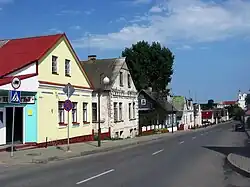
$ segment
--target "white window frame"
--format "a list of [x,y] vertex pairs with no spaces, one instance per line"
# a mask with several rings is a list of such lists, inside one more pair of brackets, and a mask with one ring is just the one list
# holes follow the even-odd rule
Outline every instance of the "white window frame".
[[135,102],[133,102],[133,111],[132,109],[133,113],[133,119],[135,119]]
[[65,124],[65,115],[64,106],[64,102],[63,101],[59,101],[58,104],[58,118],[59,124]]
[[58,57],[53,55],[52,58],[52,74],[58,74]]
[[131,88],[131,75],[128,73],[127,77],[128,81],[128,88]]
[[144,98],[142,99],[141,100],[141,105],[144,106],[146,105],[146,99]]
[[83,122],[88,122],[88,103],[87,102],[83,102]]
[[114,121],[117,122],[118,120],[118,103],[116,102],[114,102]]
[[71,76],[71,61],[67,59],[65,59],[65,76]]
[[77,116],[78,118],[77,113],[77,104],[78,106],[77,102],[72,102],[73,105],[72,110],[72,123],[77,123]]
[[128,105],[129,111],[129,119],[133,118],[132,117],[131,112],[131,105],[133,104],[129,103]]
[[122,115],[123,111],[123,103],[121,101],[119,104],[119,120],[122,121],[123,117],[123,113]]

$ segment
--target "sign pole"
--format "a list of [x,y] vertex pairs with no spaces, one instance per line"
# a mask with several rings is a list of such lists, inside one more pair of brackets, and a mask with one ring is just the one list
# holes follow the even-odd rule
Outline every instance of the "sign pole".
[[12,125],[12,136],[11,151],[11,157],[15,156],[14,155],[14,128],[15,124],[14,126],[15,120],[15,106],[13,106],[13,110]]
[[[69,115],[70,117],[69,112],[68,110],[68,120],[67,133],[68,140],[67,141],[68,146],[67,147],[67,151],[70,151],[70,142],[69,129],[69,122],[70,124]],[[70,91],[68,87],[67,93],[68,101],[69,99],[69,91]]]

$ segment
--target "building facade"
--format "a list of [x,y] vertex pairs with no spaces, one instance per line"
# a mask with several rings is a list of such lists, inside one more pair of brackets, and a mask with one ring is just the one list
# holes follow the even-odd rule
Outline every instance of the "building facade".
[[[11,61],[10,65],[0,70],[0,90],[2,101],[0,105],[0,119],[3,115],[2,126],[6,128],[0,132],[5,131],[5,138],[2,139],[2,144],[8,143],[10,135],[9,135],[12,128],[8,119],[11,119],[11,114],[13,109],[13,105],[5,101],[6,94],[11,90],[10,82],[14,77],[18,77],[21,81],[21,85],[18,91],[21,91],[21,103],[16,107],[15,122],[15,138],[19,137],[20,143],[39,144],[50,142],[65,141],[67,138],[67,122],[69,121],[70,137],[72,142],[87,139],[91,139],[92,135],[92,105],[92,85],[81,66],[79,61],[65,34],[44,36],[16,39],[8,41],[0,47],[0,63],[2,68],[5,57]],[[73,104],[73,109],[67,114],[63,107],[64,102],[67,98],[62,89],[69,83],[75,88],[75,92],[70,98]],[[23,53],[22,58],[17,54]],[[3,139],[7,139],[4,143]],[[67,118],[69,115],[69,120]]]
[[159,93],[155,92],[154,93],[150,87],[148,90],[142,90],[140,91],[138,96],[139,116],[139,123],[140,131],[141,133],[146,131],[160,129],[166,128],[170,131],[172,131],[172,125],[173,127],[173,131],[177,131],[176,114],[176,109],[168,102],[167,98],[165,98]]
[[[96,59],[96,55],[92,55],[88,61],[82,61],[82,65],[93,82],[95,89],[92,95],[93,99],[92,108],[92,119],[94,132],[97,133],[99,128],[98,125],[98,90],[100,93],[100,119],[101,133],[111,137],[112,138],[122,138],[135,137],[138,133],[138,101],[137,97],[138,93],[133,82],[133,80],[126,63],[125,58],[103,59]],[[106,86],[102,82],[104,78],[109,78],[109,82]]]

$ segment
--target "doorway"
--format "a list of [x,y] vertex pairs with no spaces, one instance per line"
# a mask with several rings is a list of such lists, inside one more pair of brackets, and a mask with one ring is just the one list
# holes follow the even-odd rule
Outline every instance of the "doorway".
[[[23,143],[23,107],[15,107],[14,130],[14,142],[17,143]],[[12,141],[12,130],[13,112],[13,107],[7,107],[6,110],[6,143],[11,143]]]
[[0,145],[2,145],[6,144],[6,138],[5,133],[6,135],[5,120],[5,110],[4,108],[0,108]]

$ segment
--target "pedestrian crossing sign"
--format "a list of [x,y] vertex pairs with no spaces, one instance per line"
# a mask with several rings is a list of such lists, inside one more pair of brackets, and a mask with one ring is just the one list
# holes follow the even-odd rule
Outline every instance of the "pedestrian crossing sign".
[[21,92],[20,91],[12,90],[9,92],[9,99],[10,103],[20,104],[21,100]]

